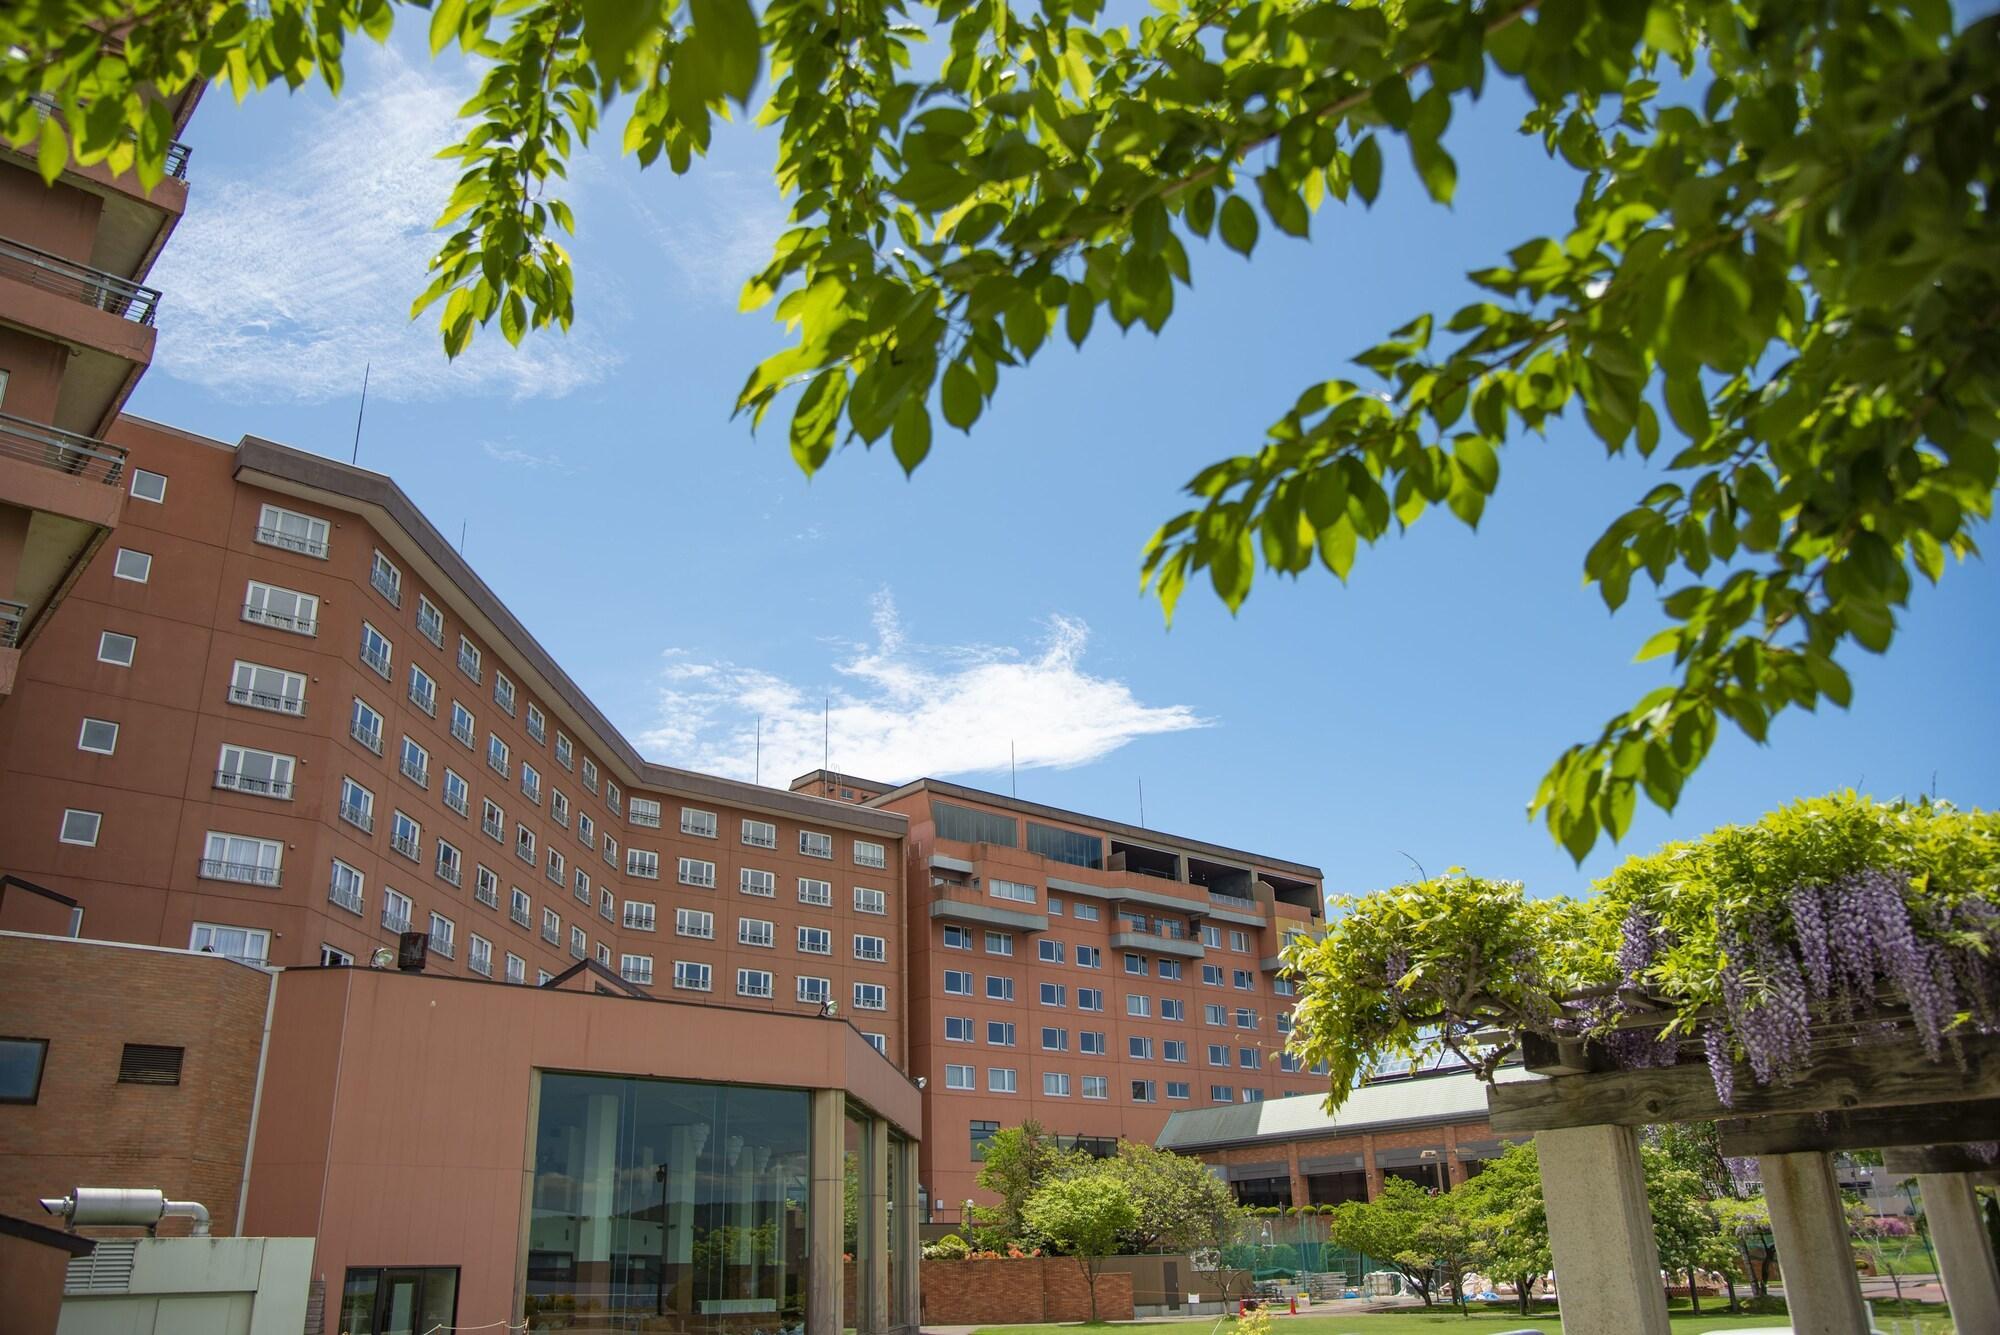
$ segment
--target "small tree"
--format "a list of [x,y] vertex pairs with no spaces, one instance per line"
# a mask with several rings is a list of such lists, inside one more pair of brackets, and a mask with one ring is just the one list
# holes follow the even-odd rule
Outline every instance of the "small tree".
[[1141,1251],[1157,1247],[1172,1251],[1190,1251],[1211,1241],[1217,1216],[1239,1211],[1231,1188],[1204,1162],[1195,1158],[1133,1142],[1120,1142],[1117,1155],[1094,1166],[1090,1171],[1118,1184],[1133,1202],[1137,1222],[1124,1241],[1130,1250]]
[[1115,1250],[1119,1236],[1135,1227],[1137,1215],[1132,1202],[1120,1185],[1101,1173],[1055,1179],[1039,1188],[1027,1202],[1022,1213],[1025,1223],[1054,1247],[1077,1258],[1089,1291],[1090,1321],[1098,1321],[1095,1281],[1103,1258]]
[[1385,1178],[1380,1195],[1368,1202],[1353,1201],[1341,1205],[1333,1215],[1329,1236],[1339,1246],[1384,1260],[1397,1269],[1418,1293],[1425,1306],[1432,1306],[1435,1284],[1434,1258],[1420,1254],[1420,1235],[1429,1225],[1434,1206],[1432,1194],[1402,1178]]
[[1426,1193],[1428,1203],[1410,1249],[1402,1258],[1414,1267],[1429,1266],[1433,1273],[1441,1274],[1454,1306],[1464,1311],[1464,1278],[1472,1266],[1478,1246],[1466,1201],[1454,1192]]
[[1239,1275],[1248,1275],[1248,1268],[1234,1265],[1231,1258],[1232,1250],[1239,1249],[1241,1240],[1253,1224],[1251,1212],[1236,1201],[1234,1194],[1226,1189],[1197,1222],[1187,1240],[1191,1267],[1197,1275],[1207,1270],[1212,1276],[1214,1289],[1226,1310],[1230,1302]]
[[1022,1214],[1028,1201],[1044,1184],[1088,1170],[1095,1161],[1079,1151],[1065,1149],[1038,1123],[1030,1119],[1017,1126],[998,1131],[985,1142],[983,1160],[977,1178],[978,1187],[998,1197],[998,1205],[975,1208],[975,1217],[1000,1236],[992,1240],[998,1250],[1024,1239],[1028,1230]]
[[1529,1315],[1534,1287],[1540,1276],[1553,1269],[1537,1151],[1532,1141],[1509,1146],[1500,1156],[1486,1162],[1481,1172],[1452,1193],[1467,1214],[1481,1264],[1514,1282],[1520,1314]]
[[1642,1149],[1648,1195],[1660,1261],[1670,1275],[1686,1275],[1692,1308],[1699,1314],[1698,1270],[1718,1268],[1731,1264],[1734,1258],[1733,1241],[1724,1234],[1720,1221],[1707,1196],[1702,1179],[1696,1172],[1676,1165],[1666,1154],[1649,1145]]

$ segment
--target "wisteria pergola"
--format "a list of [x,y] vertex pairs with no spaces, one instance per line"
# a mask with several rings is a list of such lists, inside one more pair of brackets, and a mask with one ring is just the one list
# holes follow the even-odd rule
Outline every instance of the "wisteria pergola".
[[[1880,1148],[1890,1174],[1918,1178],[1953,1320],[1959,1332],[2000,1332],[2000,1274],[1980,1216],[1975,1186],[1997,1182],[1990,1142],[2000,1138],[2000,1035],[1966,1033],[1942,1060],[1932,1057],[1902,1014],[1880,1013],[1851,1021],[1814,1023],[1807,1057],[1788,1081],[1759,1084],[1745,1066],[1725,1107],[1699,1044],[1680,1044],[1671,1064],[1622,1070],[1599,1041],[1517,1035],[1526,1066],[1546,1079],[1496,1085],[1489,1089],[1490,1122],[1497,1133],[1535,1133],[1565,1335],[1669,1335],[1668,1314],[1639,1150],[1638,1128],[1649,1125],[1717,1120],[1725,1155],[1758,1159],[1796,1335],[1864,1335],[1869,1329],[1831,1154]],[[1626,992],[1624,1029],[1649,1029],[1645,998]],[[1649,1028],[1664,1027],[1672,1013],[1660,1008]]]

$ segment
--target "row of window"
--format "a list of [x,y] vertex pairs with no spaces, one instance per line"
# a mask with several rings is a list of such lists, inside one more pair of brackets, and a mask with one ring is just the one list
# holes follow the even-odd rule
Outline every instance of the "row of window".
[[[1017,1068],[988,1066],[985,1089],[991,1093],[1019,1093]],[[948,1064],[945,1068],[945,1087],[950,1090],[971,1091],[977,1088],[977,1067],[967,1064]],[[1103,1100],[1109,1097],[1109,1077],[1104,1075],[1082,1075],[1076,1082],[1076,1088],[1083,1099]],[[1042,1092],[1045,1097],[1070,1097],[1072,1090],[1072,1076],[1065,1072],[1043,1072]],[[1158,1101],[1158,1084],[1150,1080],[1131,1081],[1131,1101],[1145,1103]],[[1192,1099],[1191,1081],[1167,1081],[1166,1098],[1174,1100]],[[1237,1101],[1237,1088],[1232,1086],[1211,1085],[1209,1101],[1220,1103]],[[1241,1092],[1243,1102],[1261,1101],[1265,1095],[1262,1089],[1244,1088]],[[973,1123],[973,1139],[977,1158],[982,1127],[991,1126],[997,1130],[997,1124]]]
[[[1227,1007],[1211,1003],[1203,1006],[1205,1024],[1221,1026],[1233,1022],[1238,1028],[1255,1030],[1261,1019],[1255,1009],[1236,1007],[1232,1015]],[[975,976],[971,971],[947,969],[943,975],[943,994],[969,997],[975,995]],[[1015,979],[1005,975],[985,975],[984,995],[987,1000],[1009,1002],[1016,1000]],[[1069,1005],[1070,988],[1065,983],[1040,982],[1038,1000],[1041,1005],[1060,1008]],[[1131,993],[1126,995],[1126,1014],[1136,1018],[1153,1018],[1153,997],[1147,994]],[[1099,988],[1079,987],[1075,989],[1077,1009],[1093,1011],[1104,1010],[1104,990]],[[1186,1021],[1186,1003],[1183,998],[1159,997],[1159,1018],[1172,1021]]]

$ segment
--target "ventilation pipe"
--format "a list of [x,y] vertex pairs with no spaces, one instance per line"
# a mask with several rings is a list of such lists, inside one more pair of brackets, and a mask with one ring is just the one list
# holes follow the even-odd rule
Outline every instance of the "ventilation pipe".
[[208,1208],[199,1202],[170,1200],[158,1189],[76,1187],[68,1197],[41,1198],[40,1203],[47,1212],[62,1219],[71,1231],[78,1227],[145,1227],[151,1234],[165,1217],[191,1219],[193,1236],[210,1236],[210,1220]]

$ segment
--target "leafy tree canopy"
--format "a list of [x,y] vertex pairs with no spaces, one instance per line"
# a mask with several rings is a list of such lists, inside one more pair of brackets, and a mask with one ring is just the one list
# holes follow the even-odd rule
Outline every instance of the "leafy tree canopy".
[[1498,1156],[1485,1161],[1479,1173],[1453,1191],[1478,1241],[1475,1263],[1516,1284],[1518,1310],[1528,1315],[1535,1280],[1553,1269],[1537,1148],[1532,1140],[1510,1145]]
[[1759,1085],[1788,1078],[1806,1059],[1815,1025],[1877,1015],[1940,1060],[1959,1031],[2000,1032],[2000,816],[1932,803],[1877,803],[1849,793],[1806,801],[1628,862],[1600,882],[1591,898],[1528,900],[1519,883],[1490,881],[1458,872],[1358,898],[1339,899],[1325,936],[1293,944],[1286,958],[1298,990],[1292,1048],[1331,1067],[1330,1102],[1338,1107],[1357,1078],[1392,1056],[1426,1060],[1449,1049],[1486,1075],[1515,1051],[1518,1034],[1597,1041],[1612,1060],[1632,1068],[1706,1059],[1722,1103],[1731,1102],[1739,1060]]
[[1380,1192],[1370,1201],[1349,1201],[1336,1208],[1329,1223],[1329,1241],[1340,1247],[1382,1260],[1395,1267],[1429,1307],[1434,1299],[1436,1254],[1429,1250],[1436,1204],[1433,1194],[1406,1180],[1392,1176],[1383,1178]]
[[1031,1119],[1013,1127],[1002,1128],[987,1140],[976,1181],[981,1189],[998,1197],[998,1205],[975,1208],[977,1218],[991,1227],[994,1245],[1007,1245],[1027,1238],[1032,1230],[1025,1220],[1025,1207],[1034,1194],[1047,1183],[1084,1172],[1093,1162],[1087,1154],[1062,1147],[1039,1123]]
[[1121,1236],[1134,1228],[1138,1215],[1133,1203],[1119,1183],[1101,1173],[1054,1179],[1038,1189],[1022,1211],[1027,1225],[1058,1249],[1076,1257],[1085,1274],[1090,1301],[1091,1320],[1098,1318],[1094,1279],[1104,1256],[1115,1252]]
[[1121,1187],[1134,1206],[1134,1224],[1122,1241],[1128,1250],[1136,1252],[1157,1248],[1176,1253],[1217,1246],[1232,1235],[1243,1214],[1231,1188],[1203,1160],[1133,1142],[1120,1142],[1116,1155],[1090,1169]]
[[444,151],[464,166],[419,310],[435,306],[449,354],[497,319],[506,339],[574,319],[565,165],[619,102],[625,152],[682,173],[708,148],[717,116],[752,105],[777,128],[776,178],[794,224],[744,291],[745,308],[771,305],[791,344],[750,373],[736,405],[756,423],[783,401],[794,458],[812,472],[842,444],[887,442],[907,470],[932,450],[935,420],[969,431],[1001,386],[1058,333],[1081,346],[1101,325],[1164,327],[1204,242],[1250,256],[1266,231],[1307,237],[1320,207],[1377,202],[1387,153],[1406,151],[1429,197],[1449,205],[1457,179],[1445,132],[1495,78],[1515,82],[1533,102],[1521,127],[1577,173],[1570,229],[1519,243],[1471,278],[1487,295],[1453,313],[1423,313],[1285,406],[1260,442],[1228,443],[1145,549],[1142,578],[1168,612],[1200,577],[1234,610],[1258,573],[1349,575],[1360,549],[1438,509],[1472,526],[1499,483],[1502,448],[1563,418],[1582,418],[1607,451],[1654,457],[1662,480],[1606,528],[1582,566],[1614,610],[1638,579],[1659,591],[1669,623],[1639,654],[1673,659],[1674,677],[1559,756],[1530,804],[1574,856],[1626,830],[1639,795],[1670,809],[1725,721],[1758,741],[1783,709],[1848,702],[1851,651],[1887,649],[1916,575],[1935,582],[1990,512],[2000,456],[2000,248],[1993,199],[2000,132],[2000,17],[1959,28],[1947,0],[1358,0],[1158,0],[1137,22],[1112,22],[1100,1],[852,0],[494,0],[23,0],[0,10],[0,131],[55,176],[71,156],[160,179],[172,123],[148,88],[172,93],[201,77],[247,93],[318,77],[337,94],[349,37],[386,38],[401,9],[424,10],[434,53],[455,45],[485,70],[463,137]]

